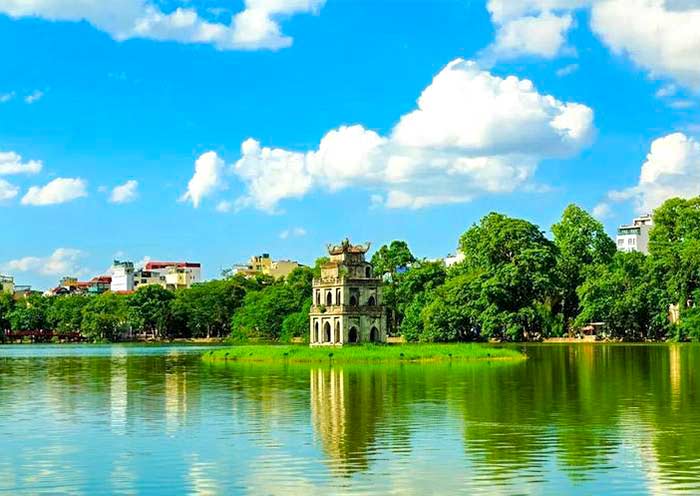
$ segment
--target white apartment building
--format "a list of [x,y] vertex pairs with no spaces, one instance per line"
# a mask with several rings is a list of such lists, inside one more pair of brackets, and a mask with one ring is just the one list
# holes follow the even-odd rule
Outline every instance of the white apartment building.
[[126,262],[115,260],[112,266],[112,278],[110,286],[110,290],[113,292],[120,292],[133,291],[135,287],[134,272],[134,266],[133,262]]
[[619,226],[616,240],[618,251],[627,252],[632,252],[637,251],[645,254],[649,254],[649,234],[653,226],[652,216],[648,214],[634,219],[632,224]]

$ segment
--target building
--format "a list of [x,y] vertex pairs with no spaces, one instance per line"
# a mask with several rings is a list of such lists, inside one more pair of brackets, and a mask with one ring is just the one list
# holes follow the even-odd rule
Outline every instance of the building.
[[0,275],[0,293],[3,293],[13,295],[15,291],[14,277],[4,275]]
[[154,285],[165,286],[165,277],[160,271],[156,271],[140,269],[135,272],[134,280],[135,288],[137,289],[145,286]]
[[637,251],[645,254],[649,254],[649,234],[653,226],[652,216],[647,214],[634,219],[632,224],[619,226],[616,240],[618,251],[627,252],[632,252]]
[[261,255],[252,257],[247,264],[234,267],[234,273],[242,275],[246,277],[253,277],[259,275],[263,275],[270,276],[276,279],[281,278],[285,278],[295,269],[302,266],[298,262],[289,260],[281,260],[273,261],[268,252]]
[[456,254],[450,254],[446,257],[443,260],[444,263],[446,267],[450,267],[459,263],[463,262],[465,258],[464,254],[459,251],[458,250]]
[[135,290],[135,278],[134,280],[135,272],[133,262],[114,260],[111,270],[112,274],[112,277],[110,285],[110,290],[113,292],[129,292]]
[[144,271],[151,273],[151,279],[157,276],[160,280],[160,284],[167,289],[175,290],[176,289],[188,288],[197,283],[201,282],[201,264],[190,262],[172,262],[152,261],[145,264]]
[[311,346],[326,345],[342,345],[350,343],[375,342],[386,342],[387,337],[386,318],[382,304],[381,285],[381,278],[374,277],[372,265],[364,259],[370,245],[352,245],[347,238],[340,245],[328,246],[330,261],[321,266],[321,276],[313,279],[313,304],[310,310],[310,342]]

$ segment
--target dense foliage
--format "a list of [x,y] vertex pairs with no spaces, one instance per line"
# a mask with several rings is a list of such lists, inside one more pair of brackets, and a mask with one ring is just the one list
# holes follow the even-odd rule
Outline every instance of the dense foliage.
[[[552,240],[536,224],[492,212],[464,232],[458,242],[464,260],[448,268],[442,261],[419,260],[402,240],[380,247],[372,257],[375,275],[382,278],[384,302],[390,334],[402,334],[408,341],[439,342],[494,340],[517,341],[576,334],[593,322],[606,337],[631,341],[654,340],[700,340],[700,240],[700,197],[668,200],[654,212],[654,226],[650,235],[650,254],[616,252],[615,242],[605,233],[602,224],[576,205],[567,206],[560,220],[551,227]],[[314,268],[298,268],[283,281],[261,276],[253,279],[234,275],[173,292],[154,286],[143,287],[131,295],[106,293],[98,296],[29,297],[16,300],[0,293],[0,340],[10,334],[46,330],[57,336],[79,336],[92,341],[144,338],[153,339],[231,337],[240,340],[287,341],[294,339],[308,340],[312,281],[328,258],[319,258]],[[672,305],[680,316],[680,322],[671,324],[668,313]]]

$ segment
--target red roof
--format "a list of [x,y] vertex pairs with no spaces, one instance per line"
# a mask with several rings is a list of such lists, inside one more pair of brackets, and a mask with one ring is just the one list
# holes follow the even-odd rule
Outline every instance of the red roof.
[[112,276],[98,276],[91,279],[90,283],[101,283],[110,284],[112,280]]
[[169,262],[155,261],[151,261],[146,263],[145,270],[157,270],[166,268],[170,267],[191,268],[201,268],[201,263],[179,262]]

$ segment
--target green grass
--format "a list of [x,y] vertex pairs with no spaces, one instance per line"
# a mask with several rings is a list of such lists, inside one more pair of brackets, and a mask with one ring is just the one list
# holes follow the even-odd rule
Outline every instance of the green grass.
[[359,345],[339,348],[333,347],[310,347],[306,345],[242,345],[204,352],[203,359],[207,361],[239,361],[243,362],[292,363],[369,363],[428,362],[494,360],[518,360],[526,357],[515,350],[482,344],[465,343],[461,344],[427,344]]

